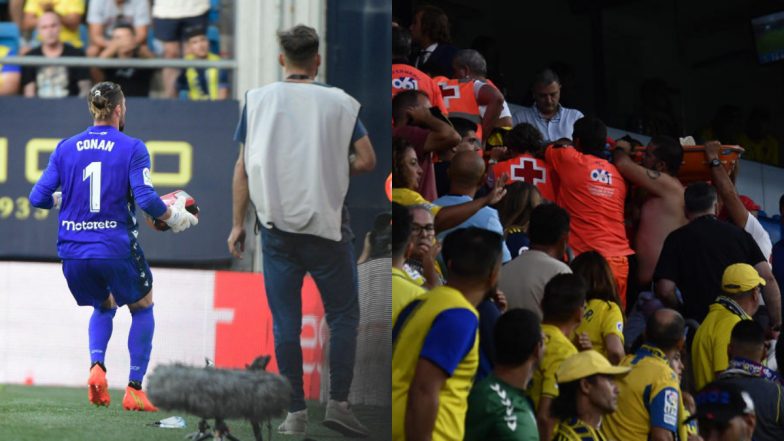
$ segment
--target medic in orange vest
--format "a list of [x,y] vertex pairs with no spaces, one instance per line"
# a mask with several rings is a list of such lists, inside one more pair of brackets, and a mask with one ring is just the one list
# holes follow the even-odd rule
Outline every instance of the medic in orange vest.
[[443,77],[437,77],[433,79],[440,87],[446,108],[450,117],[460,117],[476,123],[480,126],[476,133],[485,141],[490,134],[493,128],[497,126],[512,126],[511,114],[504,115],[504,96],[486,77],[486,62],[480,53],[471,49],[465,49],[457,52],[453,61],[455,79],[447,79]]
[[510,159],[498,163],[493,166],[494,176],[500,176],[505,173],[509,176],[510,181],[520,181],[535,185],[544,199],[555,201],[557,184],[556,178],[548,164],[542,159],[535,157],[543,143],[542,136],[538,129],[528,123],[520,123],[504,136],[505,144],[515,156]]
[[412,66],[400,63],[401,64],[392,64],[392,98],[401,91],[410,90],[419,90],[425,93],[433,106],[438,107],[442,114],[447,115],[447,111],[442,96],[441,90],[429,76]]

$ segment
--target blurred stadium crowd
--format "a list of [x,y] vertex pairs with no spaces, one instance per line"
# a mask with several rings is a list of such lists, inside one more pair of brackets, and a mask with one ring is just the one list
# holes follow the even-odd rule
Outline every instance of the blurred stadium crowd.
[[53,98],[67,96],[86,96],[91,85],[105,80],[121,84],[126,96],[212,100],[227,99],[230,94],[230,72],[216,68],[163,69],[159,71],[123,66],[122,60],[155,58],[214,61],[221,59],[221,26],[229,21],[222,18],[231,16],[233,1],[222,6],[220,0],[2,0],[0,4],[0,58],[8,56],[32,56],[52,58],[69,57],[84,57],[119,60],[115,68],[88,68],[58,64],[50,66],[17,66],[5,63],[0,71],[0,95],[22,95],[30,97]]

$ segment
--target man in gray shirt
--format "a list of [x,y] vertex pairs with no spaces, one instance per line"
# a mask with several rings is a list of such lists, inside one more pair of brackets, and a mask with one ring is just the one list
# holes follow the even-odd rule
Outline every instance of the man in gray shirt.
[[506,294],[509,308],[524,308],[535,312],[541,318],[543,313],[540,304],[543,295],[545,286],[555,274],[572,273],[571,269],[562,260],[565,254],[569,232],[569,215],[564,209],[554,204],[543,204],[536,207],[532,212],[529,227],[529,235],[531,243],[530,249],[522,253],[502,268],[498,288]]

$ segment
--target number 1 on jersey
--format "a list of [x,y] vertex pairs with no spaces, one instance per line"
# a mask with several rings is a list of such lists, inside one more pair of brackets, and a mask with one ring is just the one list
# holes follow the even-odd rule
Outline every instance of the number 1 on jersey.
[[100,211],[101,199],[100,201],[101,185],[101,162],[96,161],[89,164],[83,171],[83,181],[89,178],[90,180],[90,212],[96,213]]

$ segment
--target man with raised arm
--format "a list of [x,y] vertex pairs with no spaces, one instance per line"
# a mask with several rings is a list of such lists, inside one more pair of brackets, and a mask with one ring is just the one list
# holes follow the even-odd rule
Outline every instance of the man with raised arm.
[[629,156],[630,144],[623,140],[618,141],[613,156],[614,165],[625,179],[646,192],[647,196],[640,209],[640,218],[634,241],[634,247],[638,262],[637,282],[642,290],[649,290],[654,270],[665,239],[669,233],[686,224],[687,220],[684,213],[684,187],[676,177],[682,161],[683,149],[677,140],[664,136],[658,136],[651,139],[647,147],[641,165],[636,164]]

